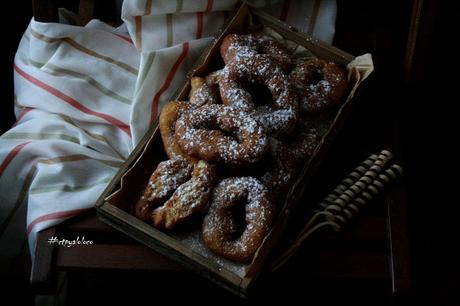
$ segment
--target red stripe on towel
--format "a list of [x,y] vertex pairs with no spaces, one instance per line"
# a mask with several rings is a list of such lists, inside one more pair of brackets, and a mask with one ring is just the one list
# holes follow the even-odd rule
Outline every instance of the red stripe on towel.
[[1,177],[4,171],[11,162],[17,155],[26,145],[30,143],[30,140],[29,142],[23,143],[18,145],[11,150],[3,161],[0,166],[0,177]]
[[133,42],[130,37],[125,36],[118,34],[113,34],[116,36],[126,41],[131,44],[133,44]]
[[206,7],[204,11],[205,12],[197,12],[197,26],[196,39],[198,39],[202,38],[203,28],[203,13],[206,13],[211,11],[213,6],[213,0],[208,0],[207,3]]
[[162,86],[155,95],[152,102],[151,114],[150,123],[154,121],[157,116],[158,112],[158,106],[161,95],[168,89],[179,67],[184,60],[188,52],[189,48],[189,44],[190,43],[186,42],[182,44],[182,51],[181,53],[172,67],[167,76],[165,81]]
[[69,96],[58,90],[48,85],[34,77],[30,75],[21,69],[14,63],[14,68],[17,73],[35,85],[41,88],[65,102],[84,113],[98,117],[120,128],[131,137],[130,126],[117,119],[109,115],[92,110],[83,105],[79,102]]
[[284,0],[283,2],[281,11],[279,19],[284,22],[288,19],[287,18],[290,6],[290,0]]
[[16,121],[12,126],[12,127],[16,126],[23,117],[29,112],[35,108],[25,107],[18,116]]
[[196,39],[198,39],[202,38],[203,20],[203,12],[197,12],[197,24]]
[[212,10],[213,4],[213,0],[209,0],[207,1],[207,5],[205,11],[206,12],[210,12]]
[[57,212],[44,215],[41,216],[37,218],[30,223],[27,228],[27,234],[29,235],[33,228],[39,223],[46,221],[70,217],[77,215],[92,208],[84,208],[86,209],[81,209],[65,211]]

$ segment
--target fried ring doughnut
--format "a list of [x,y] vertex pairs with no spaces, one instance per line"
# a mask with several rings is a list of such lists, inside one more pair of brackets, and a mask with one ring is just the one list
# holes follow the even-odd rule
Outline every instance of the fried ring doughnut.
[[318,132],[313,128],[309,128],[305,126],[300,126],[295,134],[293,140],[292,138],[286,141],[281,141],[270,137],[269,143],[270,161],[268,169],[260,179],[265,186],[275,195],[283,195],[293,184],[300,169],[299,165],[312,155],[320,140]]
[[287,72],[292,68],[293,63],[288,51],[283,45],[271,37],[263,34],[258,33],[256,34],[248,34],[244,35],[230,34],[223,39],[220,49],[221,55],[226,64],[240,57],[251,57],[256,54],[263,54],[270,58],[270,60]]
[[203,106],[190,112],[184,114],[177,120],[175,128],[175,136],[178,144],[183,152],[193,157],[205,160],[209,162],[221,162],[227,165],[235,166],[239,166],[254,162],[260,159],[267,149],[267,137],[263,129],[250,114],[219,104],[212,104]]
[[222,69],[212,72],[205,76],[205,80],[206,84],[211,85],[217,85],[220,77],[222,76],[223,70],[224,69]]
[[[273,220],[275,215],[275,208],[272,202],[267,189],[256,179],[252,177],[239,177],[235,178],[228,178],[220,181],[213,191],[213,198],[209,210],[204,219],[202,233],[203,240],[206,246],[213,252],[223,257],[231,260],[243,262],[248,261],[252,258],[270,229]],[[234,213],[236,207],[244,204],[245,212],[245,227],[241,234],[237,218]]]
[[270,111],[261,113],[255,112],[256,119],[263,125],[266,132],[271,135],[288,134],[294,127],[297,121],[298,111],[298,105],[296,93],[291,89],[285,73],[265,56],[257,54],[251,57],[244,57],[238,58],[226,65],[224,69],[223,76],[220,78],[219,85],[221,96],[223,103],[247,111],[255,110],[255,106],[249,93],[245,91],[242,84],[246,82],[259,84],[265,86],[270,92],[272,96],[272,101]]
[[139,200],[134,204],[134,215],[143,220],[149,220],[153,208],[160,205],[182,184],[189,179],[192,171],[192,165],[186,160],[179,156],[177,157],[166,161],[160,162],[155,170],[149,179],[147,186]]
[[284,145],[278,140],[271,137],[269,142],[270,146],[269,161],[267,164],[267,169],[259,179],[276,198],[284,196],[293,182],[298,169],[297,168],[298,164]]
[[217,177],[216,167],[201,160],[194,167],[191,175],[191,179],[179,186],[175,191],[169,200],[165,202],[163,206],[156,208],[152,213],[151,218],[155,227],[169,230],[191,218],[193,216],[201,213],[208,203],[211,196],[212,188]]
[[189,93],[189,97],[190,103],[197,107],[201,106],[205,104],[218,104],[219,102],[217,83],[208,82],[206,78],[196,77],[192,77],[190,82],[191,88]]
[[185,158],[192,163],[198,162],[198,160],[187,155],[181,150],[175,139],[174,132],[175,134],[175,124],[180,115],[189,111],[194,107],[189,103],[181,101],[170,101],[162,108],[159,119],[159,127],[165,151],[167,155],[170,159],[176,158],[178,156]]
[[299,106],[301,112],[306,113],[318,112],[338,103],[347,92],[348,84],[346,72],[339,64],[321,59],[309,59],[305,60],[300,60],[289,74],[289,80],[297,92],[299,97]]
[[[255,108],[251,95],[235,80],[233,80],[224,76],[219,79],[219,88],[220,94],[223,104],[236,108],[243,111],[249,112],[253,112]],[[227,67],[223,69],[228,73]]]

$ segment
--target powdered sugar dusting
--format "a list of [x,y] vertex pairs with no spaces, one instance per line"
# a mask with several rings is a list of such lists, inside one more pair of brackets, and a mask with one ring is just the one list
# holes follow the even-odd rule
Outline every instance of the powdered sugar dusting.
[[337,103],[345,93],[347,88],[347,82],[345,70],[335,63],[319,59],[308,59],[304,60],[299,60],[295,68],[290,73],[289,78],[300,98],[299,104],[302,111],[306,113],[322,110],[330,105]]
[[262,107],[257,109],[254,113],[257,121],[261,123],[265,130],[268,134],[277,135],[281,131],[290,131],[297,120],[297,112],[292,107],[288,107],[284,109],[275,110],[269,107]]
[[247,274],[247,269],[250,263],[244,263],[236,262],[225,259],[209,250],[205,245],[202,238],[202,233],[200,228],[191,232],[185,233],[171,233],[170,235],[181,243],[186,247],[216,263],[219,266],[224,269],[232,272],[236,274],[241,277],[243,277]]
[[143,196],[148,201],[163,200],[182,184],[190,178],[192,167],[190,163],[183,158],[177,156],[176,158],[159,163],[156,169],[149,180],[146,191]]
[[286,71],[288,71],[292,65],[292,60],[286,48],[280,43],[271,37],[260,33],[254,34],[239,35],[233,34],[229,35],[225,38],[221,48],[221,53],[225,63],[241,58],[247,58],[258,54],[262,54],[268,57],[268,58]]
[[201,106],[205,104],[216,104],[218,103],[217,92],[217,88],[211,86],[206,83],[204,83],[198,88],[194,91],[190,98],[190,103],[191,103],[196,106]]
[[195,164],[191,179],[179,186],[168,201],[161,207],[160,207],[153,212],[154,225],[158,227],[165,227],[166,229],[170,229],[188,219],[193,215],[200,213],[206,206],[208,204],[212,188],[217,175],[215,166],[210,165],[203,161],[201,161]]
[[273,99],[271,104],[271,108],[265,108],[264,114],[259,114],[255,111],[255,116],[259,123],[263,125],[266,133],[273,135],[290,132],[297,120],[298,104],[297,97],[291,89],[285,73],[276,65],[265,56],[258,54],[251,54],[251,57],[244,54],[240,56],[238,54],[232,61],[227,64],[223,71],[220,81],[220,90],[223,103],[248,112],[254,112],[256,108],[249,93],[243,89],[241,82],[257,83],[266,86],[272,95]]
[[206,105],[180,117],[176,124],[176,138],[183,151],[208,161],[215,162],[222,162],[231,165],[238,165],[255,162],[263,156],[267,147],[267,138],[262,127],[250,114],[238,109],[221,105]]
[[[225,179],[219,182],[213,193],[213,199],[208,213],[203,223],[203,238],[208,248],[226,258],[239,261],[246,261],[252,258],[254,254],[259,247],[270,228],[274,215],[274,207],[266,187],[256,179],[252,177],[237,177]],[[235,218],[232,214],[232,209],[237,205],[245,205],[245,228],[238,238],[231,238],[237,231],[237,225]]]

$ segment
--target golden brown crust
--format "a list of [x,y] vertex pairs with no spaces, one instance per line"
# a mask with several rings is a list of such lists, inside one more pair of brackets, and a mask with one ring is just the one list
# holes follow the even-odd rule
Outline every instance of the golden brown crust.
[[151,216],[152,221],[155,227],[169,230],[191,218],[193,216],[201,213],[207,205],[209,201],[214,183],[217,177],[217,171],[215,166],[209,164],[204,161],[200,161],[195,164],[191,177],[188,181],[182,184],[176,189],[171,197],[160,207],[154,210]]
[[175,158],[167,161],[160,162],[155,170],[152,174],[144,191],[143,194],[134,206],[134,214],[142,220],[149,220],[153,209],[161,204],[183,183],[189,179],[192,171],[192,165],[186,160],[180,157]]
[[304,113],[311,113],[321,111],[340,102],[343,97],[346,93],[348,88],[348,82],[345,69],[338,64],[321,59],[308,59],[306,60],[299,60],[297,64],[290,73],[289,80],[297,92],[299,99],[300,110]]
[[197,159],[189,156],[182,151],[180,147],[177,143],[175,137],[175,125],[178,118],[183,114],[191,110],[193,106],[186,102],[180,101],[170,101],[162,108],[159,119],[159,127],[165,151],[168,157],[172,159],[180,156],[187,159],[192,163],[197,162]]
[[[252,177],[238,177],[225,179],[219,182],[213,193],[213,199],[208,212],[204,219],[202,235],[205,245],[213,252],[223,257],[231,260],[243,262],[251,260],[258,248],[269,231],[275,215],[275,209],[267,189],[256,179]],[[235,208],[239,205],[244,205],[245,216],[235,216]],[[241,231],[237,219],[244,217],[244,230]]]
[[[274,135],[285,135],[291,132],[295,125],[298,115],[298,103],[296,94],[291,88],[286,75],[280,67],[264,55],[256,54],[247,55],[241,54],[227,64],[219,81],[219,88],[223,103],[238,108],[247,112],[253,111],[256,118],[264,127],[267,134]],[[244,88],[244,84],[257,84],[266,87],[272,96],[271,103],[265,106],[267,111],[260,113],[256,111],[256,106],[253,101],[251,96]]]
[[279,197],[285,194],[293,184],[301,168],[302,162],[311,156],[319,143],[320,139],[318,132],[314,129],[309,127],[304,124],[298,124],[295,135],[282,141],[274,138],[270,138],[269,145],[270,162],[267,166],[267,170],[261,178],[262,182],[275,197]]
[[227,64],[235,59],[242,54],[262,54],[266,56],[277,65],[287,72],[292,68],[293,63],[288,51],[283,45],[271,37],[260,33],[248,34],[244,35],[230,34],[225,37],[221,44],[220,51],[225,63]]
[[177,142],[183,152],[193,157],[211,162],[221,163],[232,166],[240,166],[255,162],[261,158],[265,152],[267,147],[267,138],[261,125],[256,122],[250,114],[222,105],[213,104],[206,105],[187,113],[180,117],[176,122],[175,135]]
[[[190,104],[191,104],[197,107],[207,104],[218,104],[220,101],[218,93],[217,83],[212,83],[207,81],[207,76],[206,78],[196,77],[192,77],[190,83],[191,87],[189,95]],[[212,80],[211,76],[209,79]]]

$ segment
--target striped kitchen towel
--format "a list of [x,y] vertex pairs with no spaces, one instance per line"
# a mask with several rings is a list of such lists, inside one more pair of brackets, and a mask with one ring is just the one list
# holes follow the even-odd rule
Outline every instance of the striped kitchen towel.
[[[34,251],[37,232],[93,207],[96,200],[122,163],[145,133],[163,105],[183,82],[187,71],[236,4],[237,0],[176,0],[134,0],[123,2],[121,14],[124,23],[117,29],[95,19],[83,27],[72,25],[72,14],[61,9],[60,23],[43,23],[32,20],[21,41],[14,61],[15,107],[17,121],[12,128],[0,137],[0,275],[5,275],[9,262],[29,245],[32,256]],[[273,4],[268,1],[252,1],[254,5],[263,6],[269,4],[267,9],[281,19],[330,43],[334,33],[336,5],[334,0],[296,1],[286,0]]]

